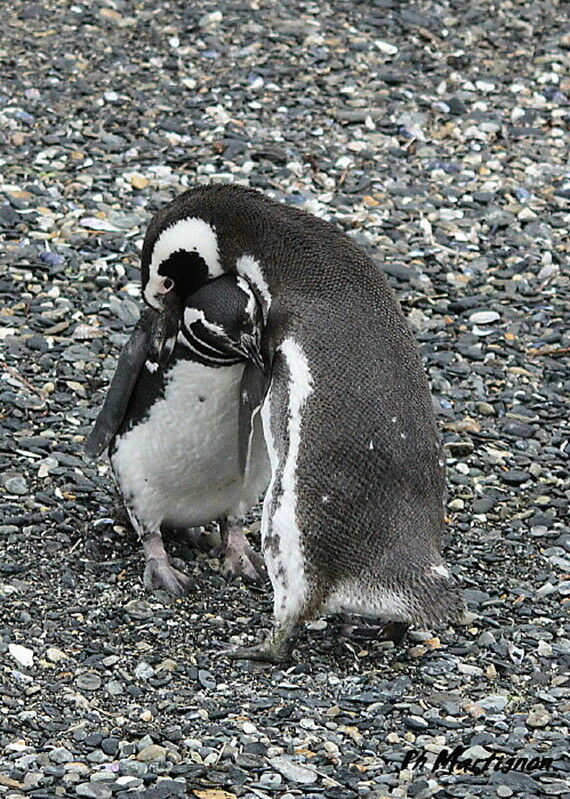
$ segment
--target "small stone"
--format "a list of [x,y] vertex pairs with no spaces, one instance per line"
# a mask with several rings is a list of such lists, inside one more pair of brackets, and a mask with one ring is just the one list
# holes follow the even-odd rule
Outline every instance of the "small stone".
[[104,739],[101,743],[101,748],[105,754],[113,756],[118,753],[119,747],[119,739],[114,737]]
[[82,690],[89,691],[96,691],[101,687],[102,681],[98,674],[91,672],[87,672],[79,675],[76,679],[76,686]]
[[20,476],[12,476],[4,479],[3,483],[5,488],[8,493],[16,495],[26,495],[28,492],[28,484],[24,477]]
[[216,681],[212,673],[207,670],[199,669],[198,672],[198,680],[201,686],[206,689],[216,689]]
[[470,747],[464,752],[462,757],[466,759],[473,760],[487,759],[490,756],[491,752],[487,750],[482,746],[477,744]]
[[156,668],[156,672],[165,671],[170,672],[175,671],[178,665],[177,662],[169,658],[165,658]]
[[469,664],[459,663],[457,668],[460,673],[471,676],[482,676],[484,673],[483,669],[477,666],[474,666]]
[[130,177],[130,183],[133,188],[140,190],[147,188],[150,184],[149,180],[139,173],[132,173]]
[[244,722],[242,729],[245,734],[252,735],[256,733],[257,733],[257,729],[255,725],[250,722]]
[[526,471],[513,469],[501,474],[501,479],[506,483],[510,485],[519,485],[531,479],[531,474]]
[[135,675],[138,679],[147,680],[155,675],[155,671],[149,664],[145,662],[140,662],[136,667],[134,671]]
[[481,325],[490,324],[500,319],[500,314],[494,311],[479,311],[474,313],[469,316],[469,320],[472,324]]
[[318,774],[313,770],[302,766],[285,756],[280,756],[269,759],[269,764],[286,779],[301,784],[312,784],[317,780]]
[[138,753],[137,758],[140,762],[146,762],[165,761],[167,756],[168,750],[160,745],[152,744],[147,746]]
[[50,751],[48,755],[49,759],[53,762],[57,764],[62,764],[72,762],[74,758],[73,754],[69,750],[64,747],[59,747]]
[[[24,785],[16,780],[15,780],[4,774],[0,774],[0,787],[4,787],[18,789],[23,789]],[[18,792],[17,796],[19,797],[22,795]]]
[[198,24],[200,28],[207,28],[216,25],[221,22],[223,17],[222,12],[218,11],[213,11],[205,14],[199,19]]
[[553,650],[551,645],[545,641],[541,640],[538,645],[538,654],[542,656],[549,657],[553,654]]
[[427,729],[429,725],[426,720],[418,716],[411,716],[407,717],[404,717],[403,721],[406,726],[415,731],[423,731]]
[[452,441],[444,443],[444,448],[450,457],[456,458],[468,456],[474,451],[474,445],[472,441],[466,439],[462,441]]
[[527,727],[534,728],[541,728],[547,726],[550,721],[551,716],[542,704],[537,704],[531,708],[526,720]]
[[68,659],[68,655],[59,649],[54,647],[51,647],[46,650],[46,657],[50,662],[57,663],[63,660]]
[[506,707],[507,699],[500,695],[489,695],[480,700],[476,703],[487,712],[490,713],[499,713]]
[[148,771],[148,766],[144,763],[136,760],[128,759],[128,760],[119,760],[119,772],[125,776],[140,777]]
[[487,402],[483,401],[478,401],[475,406],[478,412],[485,416],[496,416],[496,411],[494,406]]
[[397,46],[383,40],[375,40],[374,43],[377,48],[383,53],[387,55],[394,55],[398,53],[398,48]]
[[505,785],[499,785],[496,790],[497,796],[501,797],[501,799],[506,799],[513,795],[513,790]]
[[108,786],[99,782],[90,782],[86,783],[82,783],[76,786],[75,791],[78,796],[87,798],[88,799],[111,799],[112,795],[112,789]]
[[143,620],[152,617],[153,613],[152,609],[149,603],[144,600],[138,600],[134,599],[125,604],[124,609],[127,614],[133,618]]
[[487,514],[496,504],[496,500],[491,497],[483,497],[480,499],[474,500],[472,504],[472,509],[474,514]]
[[23,667],[32,667],[34,660],[34,651],[22,645],[16,644],[9,644],[8,649],[10,655]]
[[65,763],[65,768],[66,772],[72,773],[78,775],[85,775],[89,774],[91,770],[87,764],[82,762],[75,761]]

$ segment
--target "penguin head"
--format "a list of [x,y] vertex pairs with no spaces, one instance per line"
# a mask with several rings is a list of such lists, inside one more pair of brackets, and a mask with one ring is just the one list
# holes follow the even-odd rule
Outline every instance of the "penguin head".
[[143,245],[141,264],[142,293],[145,303],[161,313],[158,347],[161,363],[167,362],[175,346],[182,315],[187,299],[207,281],[222,274],[217,237],[213,226],[203,219],[193,216],[172,217],[172,209],[167,208],[155,215],[147,231]]
[[225,274],[209,281],[188,297],[183,314],[183,324],[187,328],[198,324],[201,335],[225,350],[252,361],[263,371],[264,365],[261,351],[262,315],[261,308],[248,282],[243,278],[235,274]]

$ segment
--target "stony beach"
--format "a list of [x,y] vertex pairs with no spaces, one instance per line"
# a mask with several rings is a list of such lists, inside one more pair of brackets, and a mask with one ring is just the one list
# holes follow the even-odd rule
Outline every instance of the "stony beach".
[[[570,467],[570,173],[568,162],[570,36],[566,3],[554,0],[367,2],[124,0],[13,0],[5,10],[0,48],[0,780],[0,798],[199,799],[570,797],[569,727]],[[185,600],[144,592],[142,550],[119,509],[106,459],[85,461],[81,445],[100,407],[120,349],[140,313],[138,255],[151,214],[186,187],[209,181],[237,181],[336,222],[385,268],[417,337],[429,376],[448,461],[447,561],[465,593],[469,613],[456,629],[415,630],[397,647],[347,618],[329,617],[310,624],[288,668],[230,661],[221,654],[228,646],[259,641],[271,623],[271,588],[225,581],[213,552],[192,550],[182,538],[169,544],[177,562],[196,582]],[[259,548],[259,511],[248,520],[251,539]],[[456,768],[445,759],[458,746],[468,761]]]

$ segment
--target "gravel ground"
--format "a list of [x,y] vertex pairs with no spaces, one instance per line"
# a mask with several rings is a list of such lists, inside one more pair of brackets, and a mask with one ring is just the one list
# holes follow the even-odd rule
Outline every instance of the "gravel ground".
[[[567,268],[570,179],[567,162],[570,45],[565,4],[554,0],[359,2],[112,0],[30,2],[11,0],[0,45],[0,238],[0,336],[3,342],[0,431],[0,797],[162,798],[188,795],[206,799],[552,796],[570,797],[565,749],[570,715],[568,694],[570,537],[568,528],[570,285]],[[210,180],[236,180],[336,221],[372,253],[389,274],[422,347],[448,452],[449,563],[464,588],[470,612],[463,627],[414,633],[399,647],[380,643],[345,619],[331,618],[310,625],[290,669],[229,662],[219,653],[231,643],[254,641],[271,622],[268,588],[225,583],[217,558],[172,543],[197,587],[185,601],[143,592],[141,548],[116,511],[107,463],[85,464],[80,449],[138,309],[138,252],[151,213],[185,187]],[[464,745],[470,758],[541,755],[553,759],[516,766],[430,770],[438,751]],[[408,751],[428,761],[401,768]],[[249,527],[258,539],[257,516]]]

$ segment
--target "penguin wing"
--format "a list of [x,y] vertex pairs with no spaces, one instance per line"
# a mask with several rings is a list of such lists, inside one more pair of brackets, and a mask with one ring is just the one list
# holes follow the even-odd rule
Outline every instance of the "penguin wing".
[[263,371],[255,362],[248,360],[244,370],[240,386],[239,425],[238,433],[239,453],[239,463],[242,474],[246,474],[249,466],[249,460],[254,428],[254,421],[267,391],[270,381],[270,374]]
[[121,350],[116,369],[110,384],[101,410],[98,415],[93,428],[84,442],[84,453],[91,458],[96,458],[108,447],[116,433],[124,417],[128,404],[142,368],[152,348],[158,319],[157,311],[145,307],[129,339]]

